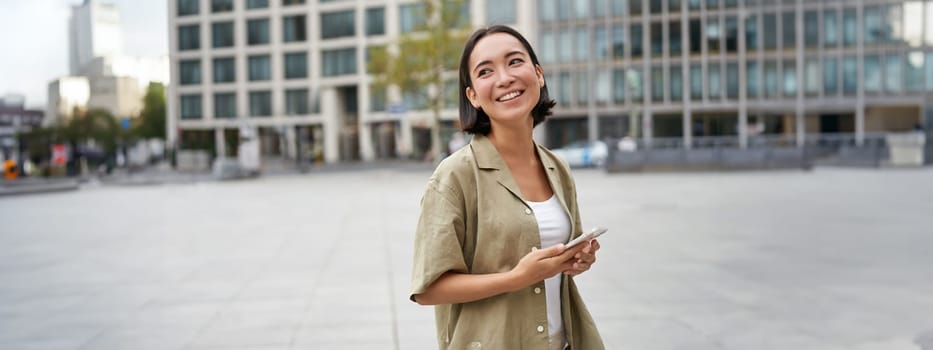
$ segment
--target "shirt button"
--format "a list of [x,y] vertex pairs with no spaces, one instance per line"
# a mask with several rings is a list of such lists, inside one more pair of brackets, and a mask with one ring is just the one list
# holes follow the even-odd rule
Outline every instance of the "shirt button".
[[525,214],[530,214],[533,212],[529,209],[527,208],[524,210]]
[[540,332],[544,332],[544,326],[539,325],[537,328],[537,332],[542,333]]
[[535,287],[534,289],[534,293],[536,294],[540,294],[541,293],[541,289],[539,287]]
[[475,341],[470,344],[470,347],[474,349],[478,349],[482,348],[481,342]]

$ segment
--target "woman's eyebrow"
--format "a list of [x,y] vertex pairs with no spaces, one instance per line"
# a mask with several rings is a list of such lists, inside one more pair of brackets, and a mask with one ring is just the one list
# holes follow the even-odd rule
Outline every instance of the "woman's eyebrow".
[[[516,55],[520,55],[524,54],[524,52],[520,50],[512,50],[514,51],[510,51],[503,56],[505,58]],[[473,70],[474,71],[478,68],[484,65],[489,64],[492,62],[489,60],[484,60],[478,63],[477,63]]]

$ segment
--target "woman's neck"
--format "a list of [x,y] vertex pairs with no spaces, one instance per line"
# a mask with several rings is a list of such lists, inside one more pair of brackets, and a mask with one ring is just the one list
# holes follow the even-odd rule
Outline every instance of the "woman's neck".
[[508,127],[500,125],[499,126],[493,125],[492,129],[487,136],[500,154],[506,161],[524,159],[535,159],[535,148],[532,133],[533,126],[529,123],[526,127]]

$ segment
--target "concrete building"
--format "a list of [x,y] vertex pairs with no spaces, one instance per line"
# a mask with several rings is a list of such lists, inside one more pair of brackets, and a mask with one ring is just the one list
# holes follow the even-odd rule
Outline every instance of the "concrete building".
[[54,125],[59,125],[68,121],[75,115],[75,109],[82,110],[87,109],[90,96],[90,87],[88,79],[82,76],[66,76],[54,80],[49,83],[46,113],[43,123],[45,126]]
[[933,1],[849,0],[543,0],[538,3],[540,54],[559,107],[554,118],[546,124],[549,146],[558,146],[580,139],[614,138],[632,134],[649,143],[688,148],[701,146],[700,138],[743,148],[761,138],[798,145],[828,137],[850,137],[860,143],[877,133],[908,131],[924,125],[933,129],[933,30]]
[[70,75],[83,75],[85,66],[97,58],[101,57],[111,60],[123,54],[123,34],[120,22],[120,14],[118,10],[113,4],[97,0],[85,0],[82,4],[73,6],[71,16],[69,20],[69,31]]
[[[907,0],[808,1],[798,0],[588,0],[470,1],[471,23],[476,27],[490,23],[511,24],[527,35],[540,56],[551,94],[558,102],[554,117],[536,130],[536,139],[554,148],[579,140],[636,136],[647,144],[690,148],[710,143],[740,148],[764,140],[793,146],[828,137],[847,137],[860,143],[883,133],[933,127],[933,48],[933,1]],[[230,155],[240,127],[258,127],[263,140],[263,153],[293,158],[320,152],[327,162],[388,157],[420,157],[429,145],[429,116],[417,102],[390,90],[382,99],[368,87],[371,79],[364,71],[367,48],[391,43],[418,19],[416,2],[400,0],[288,1],[172,0],[169,6],[172,80],[177,82],[169,92],[170,133],[181,147],[210,145],[217,154]],[[455,109],[444,111],[445,138],[453,128]]]
[[[169,142],[182,149],[201,148],[210,150],[217,155],[234,156],[241,129],[257,130],[264,159],[310,160],[316,158],[329,162],[405,157],[421,158],[429,149],[431,117],[423,102],[390,89],[385,93],[371,91],[372,77],[366,74],[367,49],[389,45],[424,19],[423,8],[414,0],[275,1],[257,0],[169,0],[170,57],[173,84],[168,88]],[[533,1],[524,0],[468,1],[464,12],[474,26],[495,22],[510,24],[533,37],[536,20]],[[457,114],[455,98],[443,113],[444,135],[449,138]]]
[[0,162],[11,159],[15,161],[19,161],[21,156],[19,142],[16,135],[41,126],[43,121],[43,112],[40,110],[31,110],[25,109],[25,99],[23,95],[15,94],[9,94],[0,98]]

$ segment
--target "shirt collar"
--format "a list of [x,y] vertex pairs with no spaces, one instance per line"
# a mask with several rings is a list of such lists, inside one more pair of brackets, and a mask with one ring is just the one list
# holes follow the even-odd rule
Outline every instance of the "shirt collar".
[[[477,165],[481,169],[497,169],[495,170],[507,169],[504,161],[498,151],[489,139],[485,135],[475,134],[471,141],[471,145]],[[550,157],[545,156],[543,147],[535,142],[536,151],[544,167],[551,170],[555,169],[556,165]]]

